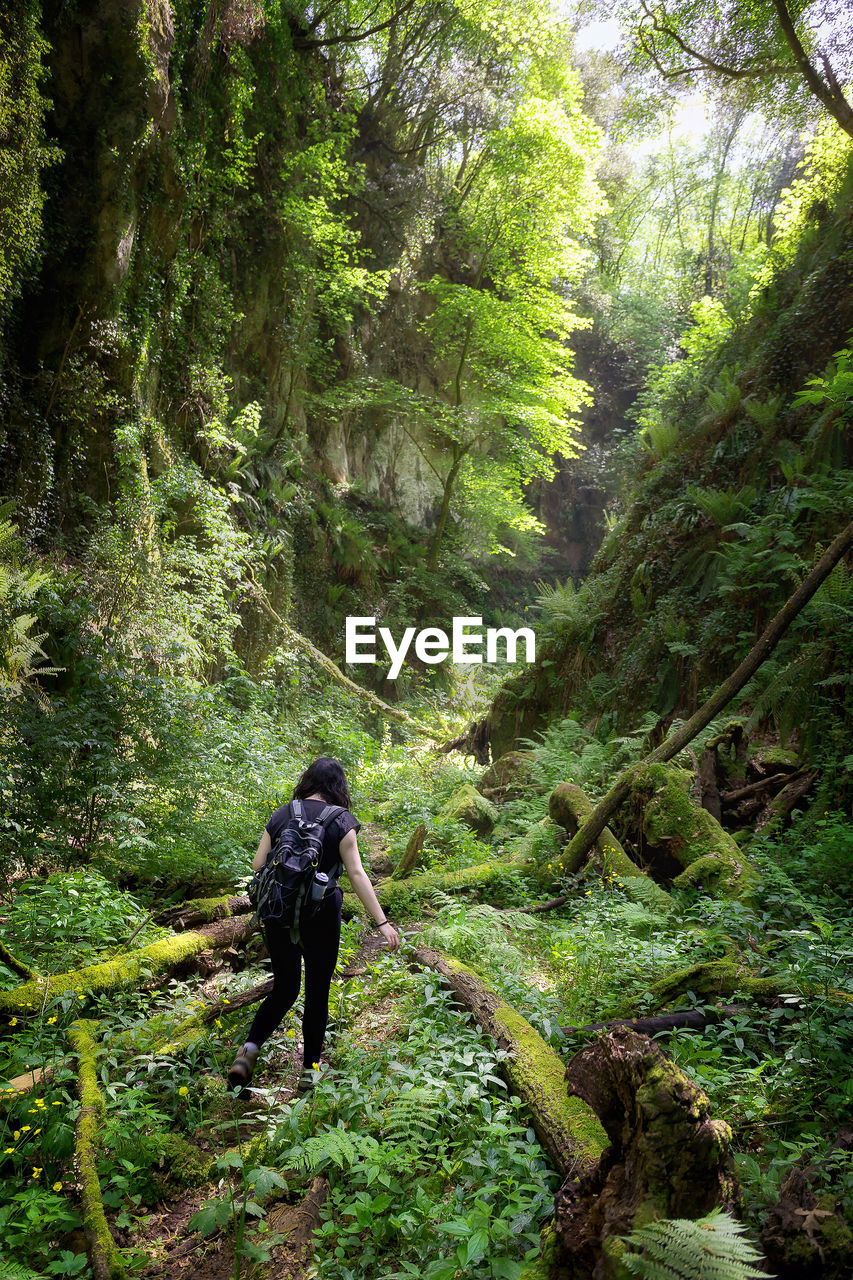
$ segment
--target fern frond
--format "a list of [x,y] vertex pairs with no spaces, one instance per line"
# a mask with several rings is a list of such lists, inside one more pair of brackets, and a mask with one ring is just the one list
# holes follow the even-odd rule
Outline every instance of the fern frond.
[[378,1149],[378,1143],[370,1135],[359,1133],[355,1134],[341,1127],[329,1127],[306,1139],[299,1149],[290,1154],[289,1158],[302,1173],[311,1174],[331,1165],[345,1172],[364,1156]]
[[767,1273],[755,1267],[763,1258],[746,1237],[746,1228],[727,1213],[716,1210],[701,1219],[665,1219],[636,1229],[624,1239],[627,1244],[640,1251],[623,1254],[622,1261],[629,1271],[643,1280],[767,1280]]
[[414,1086],[396,1096],[386,1109],[383,1128],[385,1140],[395,1146],[405,1148],[410,1159],[417,1160],[429,1149],[434,1141],[436,1129],[440,1128],[444,1107],[444,1095],[442,1091],[424,1086]]
[[43,1273],[34,1271],[24,1264],[8,1258],[0,1258],[0,1280],[45,1280]]

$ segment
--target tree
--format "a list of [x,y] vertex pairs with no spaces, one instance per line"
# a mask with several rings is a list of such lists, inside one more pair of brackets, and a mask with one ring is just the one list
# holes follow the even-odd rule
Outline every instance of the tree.
[[483,455],[499,460],[521,483],[552,473],[554,453],[570,454],[576,429],[573,418],[587,398],[587,388],[573,375],[568,336],[583,325],[567,295],[569,282],[577,278],[583,255],[572,236],[589,230],[603,203],[592,173],[598,132],[570,100],[567,104],[530,94],[520,101],[507,125],[490,131],[479,151],[463,164],[442,218],[448,267],[421,286],[435,307],[424,325],[431,349],[436,385],[434,397],[416,397],[419,412],[429,414],[438,457],[430,461],[441,482],[441,500],[429,553],[429,568],[437,566],[457,485],[467,460]]
[[750,102],[762,101],[773,109],[792,105],[806,93],[816,98],[844,131],[853,136],[853,109],[842,88],[853,72],[853,34],[846,0],[724,0],[710,7],[704,0],[628,0],[622,14],[633,40],[633,54],[638,67],[653,70],[669,84],[684,85],[701,77],[714,83],[738,84]]

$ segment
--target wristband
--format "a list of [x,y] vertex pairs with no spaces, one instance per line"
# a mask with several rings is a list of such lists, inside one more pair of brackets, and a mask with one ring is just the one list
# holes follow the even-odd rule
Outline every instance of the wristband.
[[374,924],[374,929],[380,928],[389,923],[387,917],[383,920]]

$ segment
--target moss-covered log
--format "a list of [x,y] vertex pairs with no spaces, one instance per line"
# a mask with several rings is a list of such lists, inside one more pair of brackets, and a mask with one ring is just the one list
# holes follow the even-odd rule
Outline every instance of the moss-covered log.
[[[594,848],[598,856],[603,874],[618,879],[628,897],[651,909],[666,913],[672,910],[673,905],[668,893],[654,882],[628,855],[608,826],[595,839]],[[566,830],[571,838],[589,820],[593,812],[593,805],[582,789],[575,784],[564,782],[555,787],[549,799],[549,816]],[[563,871],[569,873],[577,871],[588,854],[587,850],[578,862],[568,862],[564,855],[560,860]]]
[[88,1256],[96,1280],[123,1280],[126,1273],[122,1259],[110,1232],[105,1213],[97,1171],[97,1140],[99,1125],[105,1114],[105,1105],[98,1081],[96,1062],[96,1022],[81,1020],[70,1025],[69,1034],[72,1046],[78,1057],[78,1093],[81,1105],[76,1126],[74,1162],[79,1183]]
[[265,590],[252,577],[251,582],[252,595],[261,609],[275,625],[279,633],[305,654],[314,664],[322,670],[338,685],[384,719],[399,723],[415,733],[424,735],[436,742],[444,735],[442,730],[424,725],[411,717],[403,709],[389,705],[372,692],[363,688],[347,677],[337,664],[282,618],[274,608]]
[[411,835],[403,855],[393,872],[392,878],[398,880],[407,878],[415,868],[422,854],[426,835],[426,825],[422,822]]
[[158,922],[178,930],[182,930],[218,920],[251,913],[252,906],[247,895],[218,895],[211,897],[190,899],[168,909],[157,916]]
[[[757,975],[732,955],[704,962],[672,972],[649,986],[648,991],[653,999],[653,1007],[660,1008],[672,1003],[689,992],[708,998],[731,995],[737,992],[757,998],[773,999],[791,991],[795,981],[789,975],[779,974],[768,976]],[[841,990],[820,988],[820,995],[838,1004],[853,1004],[853,995]],[[811,994],[813,989],[803,986],[804,994]],[[632,1010],[625,1008],[624,1012],[627,1017]]]
[[[764,630],[750,651],[728,679],[724,681],[697,711],[642,761],[640,767],[673,759],[723,710],[744,687],[775,648],[795,618],[810,600],[853,544],[853,520],[845,526],[818,560],[804,580]],[[633,782],[633,770],[627,770],[613,785],[567,847],[564,854],[565,865],[579,864],[630,793]]]
[[732,1208],[738,1193],[729,1148],[732,1133],[724,1121],[711,1118],[709,1101],[695,1083],[665,1055],[655,1042],[628,1029],[616,1029],[582,1050],[571,1060],[566,1073],[570,1092],[583,1099],[599,1117],[610,1143],[596,1167],[566,1181],[556,1196],[556,1251],[552,1273],[566,1280],[622,1280],[627,1275],[619,1260],[625,1248],[620,1238],[634,1227],[662,1217],[697,1218],[715,1207]]
[[44,979],[28,981],[11,990],[0,992],[0,1017],[25,1016],[41,1008],[46,1001],[62,995],[75,993],[82,996],[99,992],[123,989],[137,985],[148,976],[160,976],[191,967],[205,952],[225,949],[243,942],[255,931],[253,917],[244,916],[215,922],[198,930],[166,937],[133,951]]
[[677,888],[703,887],[721,896],[746,900],[759,885],[759,877],[735,842],[708,810],[696,803],[689,794],[693,779],[692,772],[665,764],[652,764],[636,769],[632,783],[630,803],[641,825],[643,838],[651,848],[653,857],[662,854],[669,864],[684,867],[683,871],[673,877],[673,886]]
[[566,1093],[563,1062],[532,1026],[472,969],[455,959],[426,948],[417,948],[413,955],[417,962],[440,973],[463,1005],[472,1012],[479,1023],[509,1054],[502,1067],[508,1082],[529,1109],[537,1136],[558,1170],[564,1175],[580,1166],[588,1166],[600,1156],[604,1146],[604,1132],[587,1105]]

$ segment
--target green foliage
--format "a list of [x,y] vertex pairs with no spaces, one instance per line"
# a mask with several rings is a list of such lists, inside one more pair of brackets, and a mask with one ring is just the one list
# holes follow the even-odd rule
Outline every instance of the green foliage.
[[0,206],[0,315],[4,314],[31,272],[38,254],[44,193],[41,180],[43,170],[59,158],[58,148],[47,143],[44,122],[49,102],[43,91],[46,76],[43,60],[49,47],[39,27],[40,7],[26,0],[13,0],[4,10],[0,23],[0,137],[3,143],[0,153],[0,179],[3,194]]
[[450,997],[422,972],[408,972],[383,956],[367,977],[349,984],[347,1008],[359,1010],[393,994],[401,1032],[396,1039],[372,1045],[368,1053],[356,1038],[338,1041],[334,1071],[319,1078],[309,1104],[293,1108],[280,1122],[274,1145],[279,1161],[324,1168],[332,1186],[317,1239],[317,1273],[326,1280],[336,1280],[366,1269],[401,1278],[417,1274],[443,1280],[461,1267],[472,1277],[519,1276],[525,1257],[538,1253],[538,1223],[550,1210],[552,1179],[535,1147],[533,1133],[521,1123],[497,1073],[500,1052],[482,1042],[466,1015],[452,1008]]
[[23,545],[14,524],[3,517],[9,513],[9,506],[0,505],[0,699],[11,699],[28,690],[40,697],[40,689],[36,682],[36,675],[57,675],[57,668],[44,665],[45,655],[40,643],[46,638],[45,634],[32,635],[33,628],[37,623],[37,615],[27,611],[37,605],[38,597],[51,580],[47,572],[26,562]]
[[38,970],[44,972],[80,967],[125,942],[133,935],[136,946],[142,946],[162,935],[164,931],[144,922],[138,902],[128,893],[119,890],[96,871],[90,869],[72,872],[55,873],[45,879],[26,881],[18,885],[14,900],[6,916],[8,935],[13,944],[32,958]]
[[634,1229],[624,1240],[639,1252],[623,1253],[621,1260],[630,1273],[646,1280],[755,1280],[765,1275],[765,1271],[756,1269],[763,1256],[745,1237],[746,1228],[729,1214],[715,1210],[704,1218],[694,1221],[686,1219],[666,1219]]

